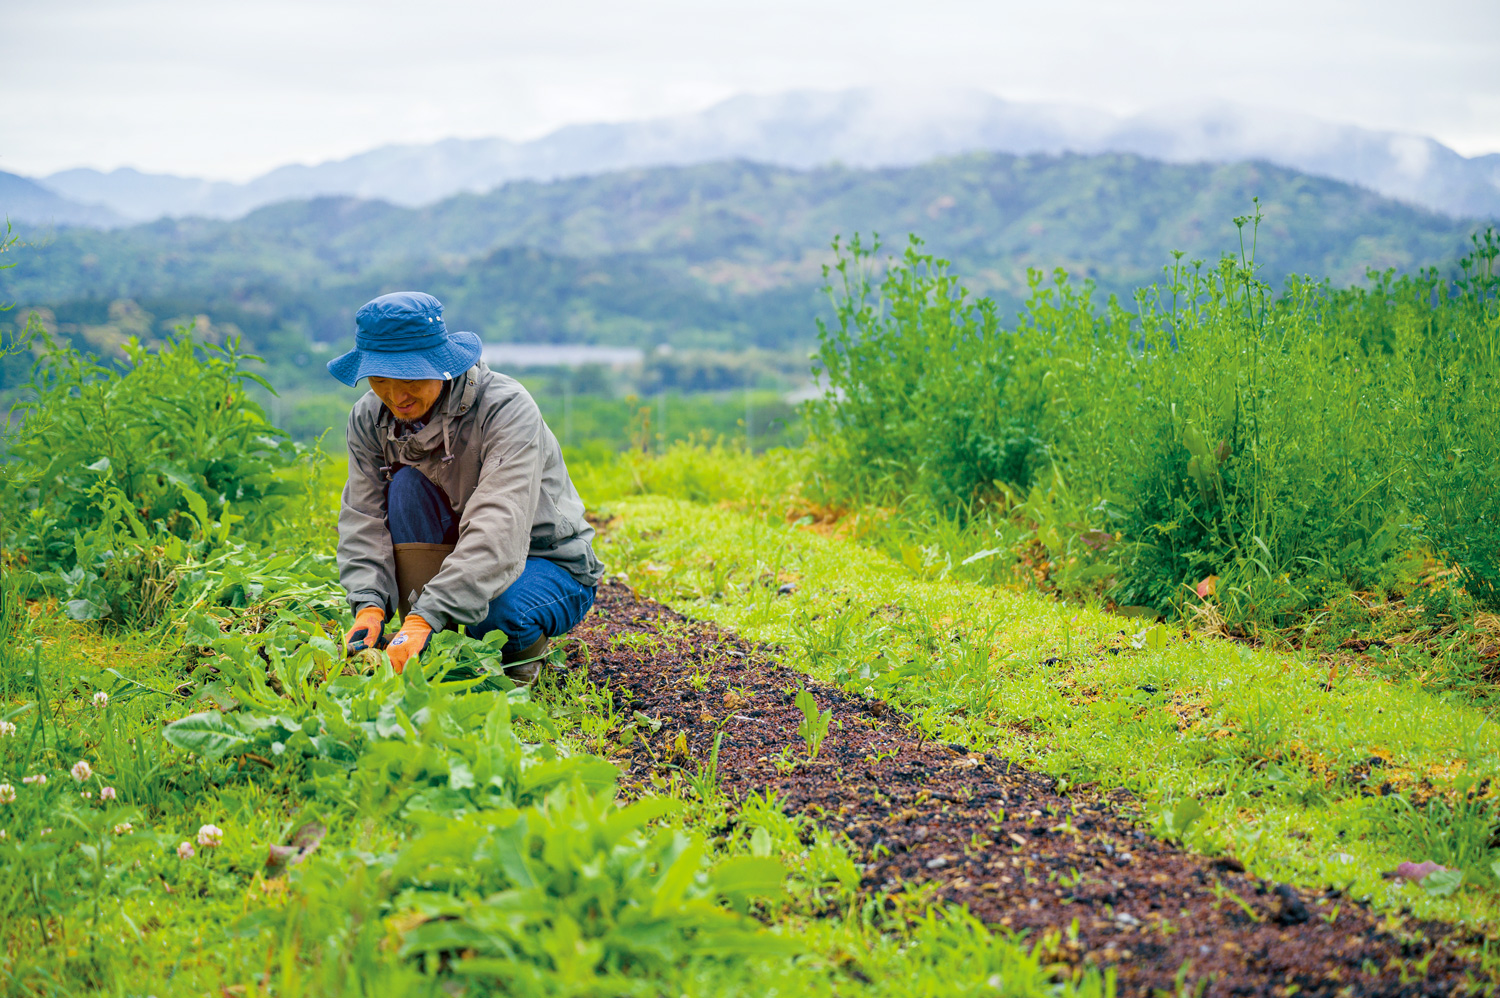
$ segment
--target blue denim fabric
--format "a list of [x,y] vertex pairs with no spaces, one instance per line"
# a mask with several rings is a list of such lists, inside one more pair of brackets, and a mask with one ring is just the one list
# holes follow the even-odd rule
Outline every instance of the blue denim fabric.
[[417,543],[440,544],[456,544],[459,531],[458,519],[453,512],[446,495],[420,472],[411,467],[400,467],[387,485],[387,522],[393,544]]
[[[480,637],[497,628],[508,636],[504,651],[514,655],[544,636],[557,637],[570,631],[584,618],[594,603],[595,588],[579,583],[571,574],[545,558],[528,558],[521,575],[491,602],[487,617],[477,625],[465,625],[469,637]],[[393,544],[416,543],[455,544],[458,537],[458,522],[444,493],[413,467],[402,467],[392,476],[387,493],[387,522]]]

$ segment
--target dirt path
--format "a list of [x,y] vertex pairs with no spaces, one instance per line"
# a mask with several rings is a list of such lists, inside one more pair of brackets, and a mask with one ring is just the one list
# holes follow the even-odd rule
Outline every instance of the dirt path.
[[[709,755],[716,731],[724,731],[719,761],[721,785],[732,801],[754,791],[774,790],[787,811],[808,813],[828,828],[843,832],[863,855],[865,889],[892,889],[903,883],[933,883],[942,898],[966,905],[979,917],[1043,940],[1051,960],[1116,966],[1122,995],[1149,995],[1157,987],[1173,994],[1179,969],[1190,960],[1187,982],[1211,978],[1204,995],[1445,996],[1460,993],[1475,970],[1453,954],[1466,938],[1448,925],[1407,920],[1399,926],[1336,893],[1319,894],[1267,882],[1244,873],[1233,861],[1208,861],[1145,835],[1128,817],[1128,796],[1061,795],[1050,778],[956,746],[923,741],[899,713],[816,682],[777,664],[769,651],[612,584],[601,587],[594,612],[576,633],[588,645],[590,679],[628,696],[628,706],[662,722],[660,732],[617,759],[632,780],[644,781],[658,760],[671,760],[680,733],[688,756],[674,756],[690,770]],[[805,755],[793,695],[804,683],[834,719],[818,760],[782,774],[771,758],[790,745],[799,759]]]

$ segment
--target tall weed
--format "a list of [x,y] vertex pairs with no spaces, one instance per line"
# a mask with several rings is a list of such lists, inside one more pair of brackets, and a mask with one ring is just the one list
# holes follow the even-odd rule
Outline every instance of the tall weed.
[[265,383],[245,366],[255,358],[240,352],[235,339],[223,347],[196,344],[185,329],[176,338],[153,349],[129,341],[124,370],[107,367],[68,346],[50,343],[37,365],[6,446],[3,542],[35,587],[62,598],[75,620],[109,620],[118,626],[154,626],[175,603],[183,565],[211,561],[215,553],[267,541],[293,517],[288,500],[303,493],[309,455],[277,429],[245,391],[245,382]]
[[915,491],[945,511],[957,511],[1001,481],[1025,485],[1044,455],[1039,433],[1040,407],[1037,392],[1026,390],[1035,373],[1035,357],[1017,348],[1018,338],[1001,330],[995,304],[987,299],[971,300],[943,261],[919,252],[920,244],[914,237],[900,261],[887,269],[877,288],[875,281],[877,243],[866,247],[856,235],[846,250],[836,240],[837,264],[824,277],[837,273],[835,328],[819,322],[821,344],[816,356],[829,391],[829,404],[814,407],[813,432],[827,444],[832,479],[851,495],[888,505]]
[[[1496,261],[1500,254],[1500,238],[1490,229],[1474,239],[1474,251],[1461,263],[1460,294],[1451,307],[1459,315],[1437,336],[1424,338],[1427,381],[1413,383],[1404,401],[1419,429],[1408,464],[1412,471],[1405,493],[1412,510],[1421,517],[1425,536],[1462,568],[1469,593],[1485,608],[1500,611],[1500,434],[1500,382],[1500,275],[1496,275]],[[1420,306],[1411,308],[1408,323],[1421,317]]]
[[1048,526],[1050,557],[1088,567],[1105,548],[1116,602],[1165,609],[1184,603],[1212,575],[1234,615],[1283,624],[1343,591],[1399,585],[1401,556],[1426,543],[1461,566],[1477,599],[1494,599],[1500,561],[1500,448],[1492,431],[1500,401],[1495,233],[1478,235],[1456,282],[1429,271],[1414,275],[1372,274],[1369,287],[1342,289],[1308,279],[1293,279],[1279,294],[1259,279],[1254,256],[1259,213],[1236,219],[1241,249],[1212,265],[1175,258],[1161,284],[1141,289],[1130,311],[1115,300],[1096,308],[1089,285],[1031,272],[1032,296],[1013,329],[1002,328],[992,303],[971,300],[943,261],[923,253],[916,239],[878,274],[877,247],[834,244],[840,259],[827,273],[837,319],[822,330],[818,360],[827,393],[810,412],[823,474],[849,501],[924,509],[957,522],[1017,515],[1044,523],[1023,508],[1037,481],[1066,482],[1071,518]]
[[254,539],[273,525],[284,500],[299,491],[285,473],[297,463],[300,451],[245,392],[245,382],[266,383],[244,365],[256,358],[240,352],[236,339],[223,346],[194,343],[189,330],[180,330],[176,338],[153,349],[133,340],[125,345],[126,369],[109,368],[65,345],[52,344],[39,363],[16,414],[23,422],[8,446],[8,457],[33,473],[26,546],[46,563],[71,568],[75,560],[75,533],[98,527],[110,514],[100,495],[117,496],[148,529],[158,523],[171,534],[185,539],[233,516],[245,520],[241,532]]

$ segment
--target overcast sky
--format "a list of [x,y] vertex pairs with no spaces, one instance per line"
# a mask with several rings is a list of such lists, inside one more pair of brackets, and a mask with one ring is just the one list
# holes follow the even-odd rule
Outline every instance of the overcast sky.
[[1262,107],[1294,109],[1338,121],[1430,135],[1466,154],[1500,151],[1500,0],[1279,0],[1245,3],[1102,0],[1014,3],[1004,0],[752,0],[482,0],[256,0],[250,3],[203,0],[0,0],[0,170],[36,175],[83,164],[242,180],[288,162],[320,162],[391,142],[424,142],[450,136],[532,138],[568,123],[629,119],[696,110],[734,94],[877,85],[979,88],[1006,98],[1071,102],[1125,113],[1184,100],[1222,98]]

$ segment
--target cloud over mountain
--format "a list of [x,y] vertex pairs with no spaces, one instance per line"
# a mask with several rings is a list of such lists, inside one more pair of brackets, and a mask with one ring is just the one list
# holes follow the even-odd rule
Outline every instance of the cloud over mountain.
[[974,150],[1017,154],[1127,152],[1171,162],[1263,161],[1359,185],[1394,198],[1459,217],[1500,218],[1500,154],[1467,158],[1429,138],[1330,123],[1310,117],[1219,103],[1161,109],[1126,118],[1082,107],[1009,101],[976,91],[917,93],[865,89],[839,92],[796,91],[773,96],[739,96],[697,113],[635,122],[568,126],[536,140],[450,139],[426,145],[386,146],[349,158],[315,165],[287,165],[243,184],[116,170],[73,169],[42,178],[46,187],[70,200],[103,204],[132,221],[168,216],[238,217],[269,203],[325,195],[355,196],[418,207],[464,191],[485,191],[515,179],[548,180],[633,168],[741,159],[802,168],[838,163],[866,167],[910,165]]

